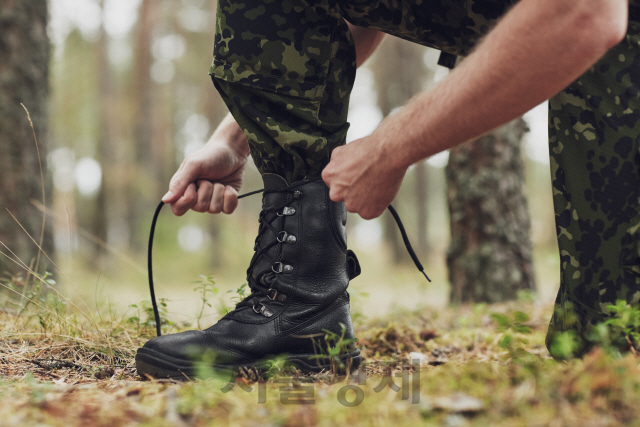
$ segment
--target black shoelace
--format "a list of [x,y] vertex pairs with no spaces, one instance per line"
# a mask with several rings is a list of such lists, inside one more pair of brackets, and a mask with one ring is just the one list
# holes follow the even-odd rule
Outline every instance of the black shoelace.
[[[267,252],[275,246],[286,244],[289,237],[286,232],[282,230],[283,217],[294,213],[288,205],[295,199],[299,198],[302,194],[297,188],[318,180],[312,180],[296,182],[288,187],[274,190],[262,190],[263,194],[285,193],[286,197],[282,201],[262,210],[259,218],[260,228],[254,244],[255,253],[250,262],[247,272],[247,282],[252,293],[236,305],[236,310],[246,306],[252,307],[258,313],[256,306],[266,299],[271,299],[272,295],[277,295],[278,290],[271,287],[279,271],[275,269],[275,265],[282,269],[286,267],[275,259],[271,259],[273,262],[271,268],[258,274],[257,282],[253,278],[253,270],[259,260],[264,256],[270,257]],[[269,229],[276,238],[263,247],[259,247],[262,237]],[[279,223],[280,227],[274,226],[275,221]],[[249,195],[245,193],[242,197]]]
[[[262,210],[260,214],[260,227],[256,241],[255,252],[247,271],[247,277],[250,278],[256,263],[267,251],[276,245],[283,243],[279,238],[280,232],[272,223],[282,216],[278,212],[286,207],[291,200],[290,196],[283,202]],[[161,320],[156,300],[153,280],[152,257],[153,242],[157,220],[161,210],[165,203],[161,201],[155,211],[151,226],[148,247],[148,274],[150,294],[155,319],[157,336],[161,336]],[[271,283],[275,276],[268,271],[261,275],[259,284],[254,281],[248,281],[252,293],[236,305],[236,309],[248,306],[255,308],[255,304],[266,298],[270,299]],[[395,221],[401,234],[405,246],[415,265],[430,283],[431,282],[411,245],[402,221],[393,206],[389,204],[388,209]],[[268,194],[282,192],[289,193],[295,197],[296,188],[314,181],[301,181],[283,189],[275,190],[257,190],[238,196],[238,199],[261,193]],[[264,247],[258,248],[259,241],[265,230],[271,230],[277,237],[275,241],[268,244]],[[276,216],[269,220],[265,218],[269,212],[277,212]]]

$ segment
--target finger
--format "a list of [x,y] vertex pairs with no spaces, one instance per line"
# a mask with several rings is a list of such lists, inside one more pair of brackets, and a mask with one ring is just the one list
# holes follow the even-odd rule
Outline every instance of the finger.
[[213,192],[210,203],[208,211],[209,213],[216,214],[222,212],[224,200],[223,199],[225,188],[224,184],[216,183],[213,186]]
[[230,214],[234,212],[237,207],[238,203],[237,192],[234,188],[230,186],[226,186],[224,191],[223,210],[224,214]]
[[196,187],[194,183],[190,183],[187,187],[182,196],[178,200],[171,204],[171,208],[173,213],[178,216],[181,216],[194,206],[197,201],[197,194]]
[[196,180],[197,192],[197,200],[195,204],[191,209],[197,212],[207,212],[209,208],[214,188],[214,184],[208,181],[204,180]]
[[342,146],[337,147],[332,150],[330,158],[331,160],[335,158],[345,147],[344,145]]
[[363,219],[368,220],[370,220],[375,218],[380,215],[376,215],[375,212],[374,212],[369,209],[365,209],[360,212],[355,212],[358,213]]
[[357,210],[357,209],[353,203],[351,202],[345,202],[345,207],[348,212],[353,213],[358,213]]
[[344,194],[341,190],[334,186],[334,188],[330,188],[330,199],[335,202],[341,202],[345,200]]
[[194,182],[199,173],[199,168],[197,164],[187,159],[185,159],[170,181],[169,190],[163,197],[162,201],[166,203],[174,203],[182,197],[190,183]]
[[362,209],[358,212],[362,218],[366,220],[370,220],[378,217],[383,214],[386,207],[378,207],[374,208],[369,206],[363,209]]
[[331,187],[330,183],[333,177],[332,164],[331,162],[321,171],[321,176],[323,180],[327,186]]

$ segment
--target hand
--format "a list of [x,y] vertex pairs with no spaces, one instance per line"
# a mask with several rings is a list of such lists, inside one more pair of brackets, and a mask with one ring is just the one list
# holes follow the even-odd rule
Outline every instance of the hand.
[[357,213],[364,219],[372,219],[380,216],[392,201],[400,188],[406,169],[393,167],[390,157],[385,154],[382,145],[374,138],[370,136],[352,142],[347,145],[336,148],[332,153],[330,162],[322,172],[322,178],[330,189],[330,198],[337,202],[344,201],[347,211]]
[[220,213],[231,214],[236,208],[238,203],[237,191],[241,188],[247,157],[231,144],[223,143],[212,138],[205,146],[186,157],[179,168],[170,181],[169,191],[162,199],[165,203],[169,203],[174,214],[180,217],[190,209],[199,212]]

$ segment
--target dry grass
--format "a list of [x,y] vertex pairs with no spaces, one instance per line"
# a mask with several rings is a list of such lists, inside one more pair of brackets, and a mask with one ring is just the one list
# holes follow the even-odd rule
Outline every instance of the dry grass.
[[[221,425],[246,426],[353,425],[364,426],[391,425],[505,425],[632,425],[640,414],[640,372],[636,357],[614,358],[597,349],[584,359],[559,364],[551,360],[542,343],[551,307],[529,302],[395,313],[384,318],[373,318],[357,323],[357,336],[367,364],[350,379],[326,373],[309,376],[288,369],[266,379],[264,375],[250,370],[238,372],[234,383],[217,377],[183,383],[144,380],[136,375],[133,359],[136,348],[153,335],[152,327],[110,314],[91,319],[51,296],[19,313],[0,312],[0,425],[114,426],[119,425]],[[520,309],[529,315],[530,334],[498,329],[490,314],[509,313]],[[348,384],[362,389],[363,403],[349,408],[339,399]],[[520,356],[510,347],[501,346],[505,334],[511,334]],[[401,388],[396,392],[379,384],[390,378]],[[352,390],[343,396],[349,402],[357,397]],[[409,358],[420,358],[420,365],[409,365]]]

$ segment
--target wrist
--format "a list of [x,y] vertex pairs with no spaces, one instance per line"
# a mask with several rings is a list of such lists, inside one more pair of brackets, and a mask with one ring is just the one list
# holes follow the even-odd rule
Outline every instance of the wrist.
[[401,145],[402,139],[398,136],[402,134],[395,131],[392,126],[386,126],[384,123],[370,135],[372,145],[375,145],[375,151],[378,163],[385,166],[393,171],[405,171],[414,162],[407,159],[407,149]]
[[239,128],[239,132],[231,138],[227,139],[227,145],[236,152],[236,153],[244,158],[248,157],[250,154],[250,149],[247,138],[244,132]]
[[244,132],[230,114],[220,123],[220,124],[207,143],[207,145],[216,146],[222,146],[230,149],[239,155],[246,158],[250,155],[250,148],[246,136]]

